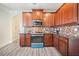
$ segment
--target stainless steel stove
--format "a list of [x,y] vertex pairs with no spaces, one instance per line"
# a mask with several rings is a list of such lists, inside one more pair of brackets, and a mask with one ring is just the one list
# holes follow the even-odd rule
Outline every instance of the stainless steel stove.
[[42,33],[32,33],[31,36],[31,47],[34,48],[43,48],[43,42],[44,34]]

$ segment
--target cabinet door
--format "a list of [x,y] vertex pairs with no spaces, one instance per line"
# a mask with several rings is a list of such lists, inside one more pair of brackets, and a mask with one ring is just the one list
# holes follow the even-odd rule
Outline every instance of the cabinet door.
[[48,18],[49,14],[48,13],[44,13],[43,16],[43,26],[48,26],[49,28],[49,18],[48,20],[49,16]]
[[30,34],[27,34],[26,37],[26,45],[29,46],[31,45],[31,38]]
[[45,34],[44,37],[44,46],[52,46],[53,45],[52,40],[52,35],[47,34],[49,35]]
[[57,14],[59,13],[55,13],[55,26],[57,26],[57,24],[58,20],[57,22],[58,17]]
[[63,13],[63,24],[76,23],[77,21],[77,4],[73,3],[68,3],[66,4],[62,7],[63,11],[62,9]]
[[20,44],[21,48],[23,46],[25,46],[25,39],[24,34],[20,34]]
[[78,4],[78,24],[79,22],[79,2]]
[[55,12],[55,26],[62,26],[63,22],[64,18],[63,20],[64,14],[63,16],[64,12],[64,8],[63,7],[61,8],[60,9],[56,14]]
[[54,21],[55,15],[56,14],[52,13],[48,16],[49,18],[49,26],[54,26]]
[[54,43],[54,46],[57,50],[58,48],[58,37],[57,39],[54,35],[53,39]]
[[67,40],[64,38],[59,38],[59,50],[62,55],[66,56],[67,55],[67,51],[68,47],[67,46]]
[[59,17],[58,21],[59,19],[58,24],[58,25],[62,25],[62,13],[61,15],[62,11],[60,8],[59,12],[58,16],[59,15],[58,19]]
[[38,11],[38,9],[34,9],[32,13],[32,19],[35,19],[33,20],[37,19],[42,20],[43,18],[43,10],[39,9]]
[[32,13],[28,12],[23,12],[23,25],[26,26],[32,26]]
[[54,14],[52,13],[44,13],[43,16],[43,26],[49,26],[47,27],[54,26]]

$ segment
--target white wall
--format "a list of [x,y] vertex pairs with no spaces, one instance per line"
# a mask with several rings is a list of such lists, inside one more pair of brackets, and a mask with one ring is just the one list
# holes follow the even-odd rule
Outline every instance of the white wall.
[[0,6],[0,48],[7,44],[11,42],[11,38],[10,40],[11,37],[10,36],[10,19],[11,17],[9,12],[5,10]]
[[21,14],[17,14],[17,12],[15,12],[15,13],[11,11],[5,7],[0,5],[0,48],[10,43],[15,40],[19,39],[19,29],[20,25],[19,27],[21,20]]
[[20,14],[13,16],[11,22],[11,26],[12,32],[11,30],[12,36],[12,40],[17,40],[15,41],[19,42],[19,34],[21,21],[22,17],[21,12]]

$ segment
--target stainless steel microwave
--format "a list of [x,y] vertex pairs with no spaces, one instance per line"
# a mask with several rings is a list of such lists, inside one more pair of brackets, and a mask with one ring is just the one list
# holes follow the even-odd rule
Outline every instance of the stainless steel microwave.
[[42,26],[42,21],[40,20],[32,20],[32,26]]

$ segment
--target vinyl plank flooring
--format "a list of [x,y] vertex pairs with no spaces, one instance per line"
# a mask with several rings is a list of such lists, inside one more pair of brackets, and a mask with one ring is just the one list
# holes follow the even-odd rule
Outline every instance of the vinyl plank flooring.
[[50,46],[49,48],[45,47],[45,51],[47,55],[47,56],[51,56],[51,51],[49,50]]
[[43,48],[41,48],[39,49],[39,53],[40,55],[38,56],[44,56]]
[[[0,55],[4,55],[3,56],[10,51],[10,49],[13,49],[14,45],[14,44],[15,43],[11,44],[5,47],[1,48],[0,53]],[[10,48],[10,47],[11,47],[11,48]]]
[[31,48],[29,47],[27,47],[27,50],[25,54],[27,57],[29,53]]
[[28,54],[28,56],[32,56],[33,54],[33,48],[30,48],[30,50]]
[[24,55],[25,57],[28,49],[28,47],[25,47]]
[[25,56],[25,52],[27,52],[27,48],[25,46],[22,54],[22,56]]
[[36,48],[33,48],[33,56],[36,56]]
[[16,49],[12,51],[9,55],[10,56],[16,56],[19,51],[20,47],[16,47]]
[[4,47],[0,49],[0,56],[61,56],[61,55],[54,47],[50,47],[38,48],[24,47],[20,47],[18,43],[16,42],[12,42],[14,43],[9,44]]

